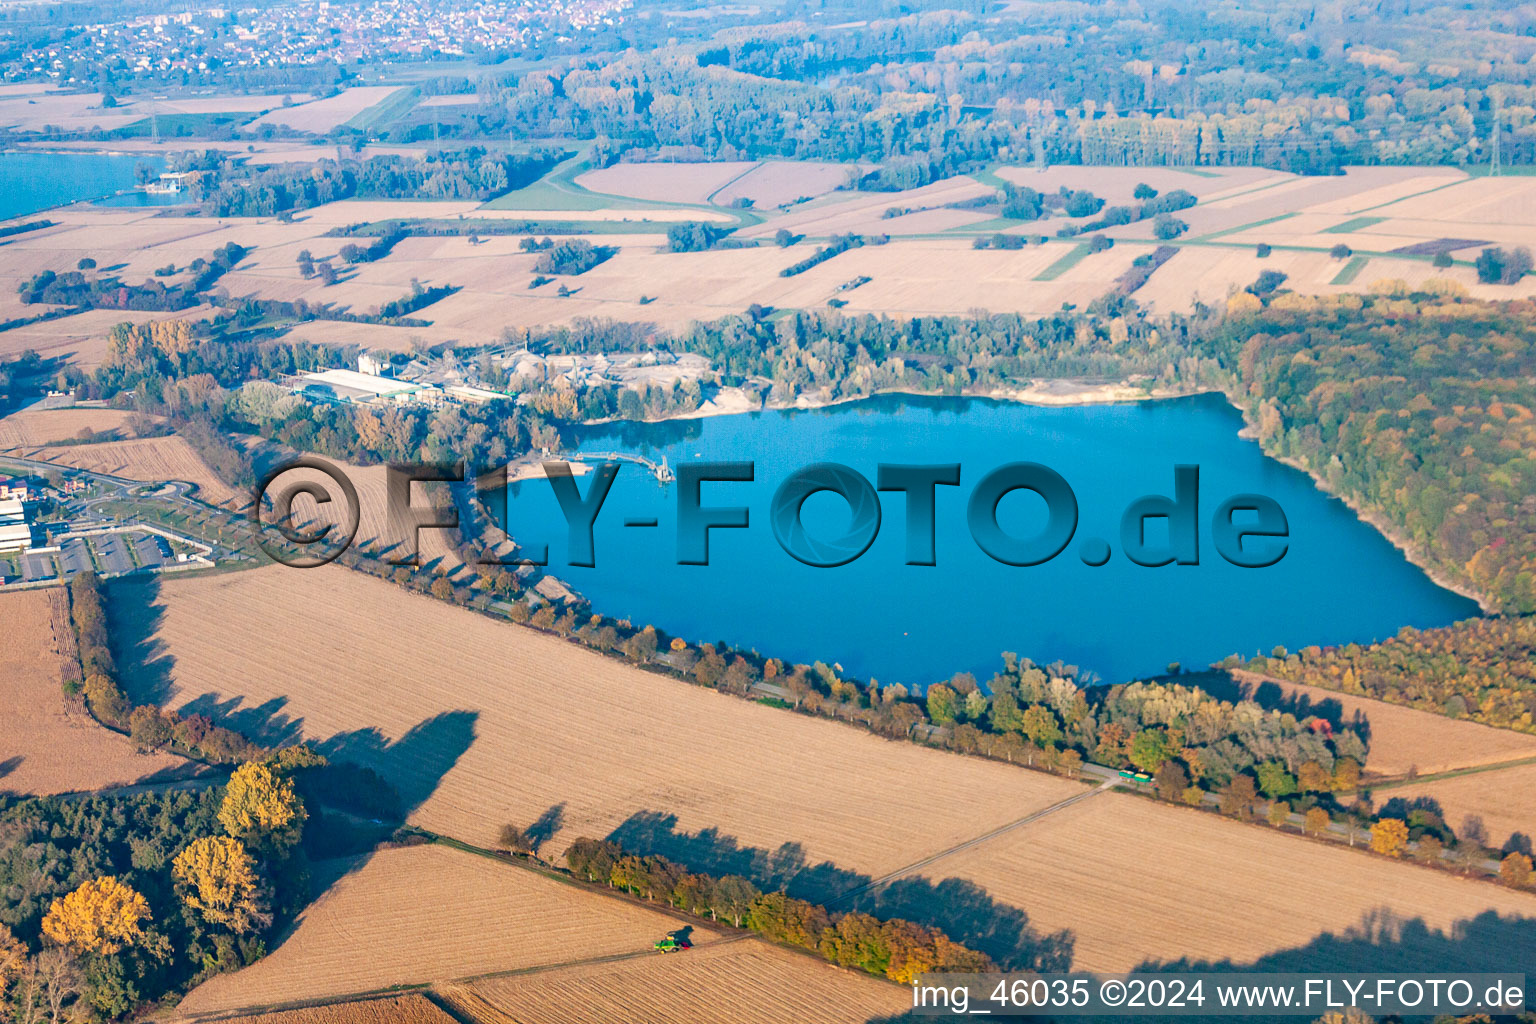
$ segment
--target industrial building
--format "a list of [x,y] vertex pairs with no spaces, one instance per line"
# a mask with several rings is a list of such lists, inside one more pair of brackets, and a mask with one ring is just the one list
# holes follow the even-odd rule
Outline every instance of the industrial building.
[[25,551],[32,547],[32,534],[23,502],[15,498],[0,499],[0,552],[10,552]]
[[347,369],[329,369],[324,371],[301,374],[289,384],[296,393],[307,399],[340,403],[391,403],[408,402],[440,397],[436,388],[410,382]]

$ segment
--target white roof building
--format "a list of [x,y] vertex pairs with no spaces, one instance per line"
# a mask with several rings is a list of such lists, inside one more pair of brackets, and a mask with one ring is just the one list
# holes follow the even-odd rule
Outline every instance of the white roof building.
[[23,551],[32,547],[31,527],[26,522],[24,506],[20,500],[14,499],[0,500],[0,551]]
[[295,385],[295,391],[312,393],[317,389],[329,392],[328,397],[345,401],[367,402],[381,399],[401,401],[409,399],[419,393],[436,390],[427,386],[347,369],[329,369],[320,372],[301,374]]

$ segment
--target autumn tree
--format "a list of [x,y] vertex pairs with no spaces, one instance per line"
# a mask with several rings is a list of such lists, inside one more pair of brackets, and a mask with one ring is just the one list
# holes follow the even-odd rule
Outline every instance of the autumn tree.
[[281,778],[266,763],[248,762],[235,771],[230,780],[218,815],[220,823],[231,836],[259,847],[281,850],[292,846],[299,840],[307,814],[291,780]]
[[139,940],[143,933],[143,925],[150,919],[150,908],[144,897],[114,877],[107,876],[86,882],[69,894],[54,901],[42,923],[42,933],[55,943],[83,953],[113,954]]
[[1313,835],[1321,835],[1327,832],[1331,823],[1329,812],[1324,808],[1315,806],[1307,810],[1304,819],[1304,832]]
[[1233,777],[1220,793],[1220,810],[1224,814],[1246,820],[1253,816],[1258,799],[1258,795],[1253,777],[1245,774],[1241,774]]
[[534,849],[534,844],[525,830],[513,824],[502,825],[499,838],[500,847],[514,854],[526,855],[532,853]]
[[17,939],[9,927],[0,922],[0,1001],[3,1001],[10,985],[20,977],[27,964],[27,947]]
[[1038,746],[1045,748],[1051,748],[1062,739],[1062,732],[1055,715],[1048,707],[1040,704],[1033,704],[1024,711],[1022,718],[1022,730],[1025,736]]
[[1304,793],[1326,792],[1332,788],[1332,777],[1316,760],[1310,759],[1305,761],[1298,767],[1297,782],[1299,790]]
[[1342,757],[1336,761],[1334,768],[1332,787],[1336,792],[1348,792],[1358,788],[1360,780],[1360,764],[1352,758]]
[[1184,792],[1189,786],[1188,774],[1180,763],[1170,759],[1157,769],[1153,782],[1153,788],[1160,799],[1171,802],[1181,799]]
[[1517,851],[1508,854],[1501,862],[1499,872],[1500,881],[1509,888],[1524,889],[1530,885],[1533,871],[1532,857]]
[[1409,836],[1409,832],[1406,823],[1400,819],[1392,818],[1381,818],[1371,829],[1370,847],[1373,852],[1391,857],[1400,857],[1406,848]]
[[1138,731],[1131,741],[1129,755],[1131,762],[1142,771],[1155,774],[1162,764],[1177,754],[1177,750],[1165,730],[1152,728]]
[[211,836],[197,840],[182,851],[173,861],[172,874],[180,889],[184,903],[198,912],[209,922],[224,926],[240,934],[266,926],[271,921],[264,902],[254,859],[238,840],[221,836]]

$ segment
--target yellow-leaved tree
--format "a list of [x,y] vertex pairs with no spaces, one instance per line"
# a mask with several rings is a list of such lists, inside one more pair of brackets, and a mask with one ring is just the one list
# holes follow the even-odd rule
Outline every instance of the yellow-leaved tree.
[[173,876],[178,884],[185,904],[197,911],[209,922],[225,926],[240,934],[270,924],[263,899],[254,859],[238,840],[224,836],[212,836],[197,840],[175,857],[172,867]]
[[1376,853],[1398,858],[1406,848],[1409,838],[1409,831],[1405,822],[1395,818],[1381,818],[1371,829],[1371,849]]
[[143,924],[150,919],[150,907],[143,896],[114,877],[107,876],[86,882],[69,894],[54,901],[42,923],[42,932],[52,941],[82,953],[113,954],[134,943],[143,935]]
[[16,937],[8,926],[0,923],[0,1000],[3,1000],[11,983],[20,977],[27,964],[27,948]]
[[307,815],[291,781],[281,777],[269,766],[260,762],[248,762],[234,772],[227,786],[224,800],[219,811],[219,820],[229,835],[258,847],[281,850],[298,842]]

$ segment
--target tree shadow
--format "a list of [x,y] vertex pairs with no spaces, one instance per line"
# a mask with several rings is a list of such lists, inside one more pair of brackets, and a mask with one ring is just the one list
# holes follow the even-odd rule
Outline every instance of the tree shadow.
[[[1463,973],[1536,974],[1536,918],[1502,916],[1491,910],[1455,922],[1445,930],[1432,928],[1420,917],[1407,917],[1383,908],[1364,914],[1358,923],[1339,931],[1321,933],[1306,944],[1272,952],[1251,961],[1181,959],[1145,961],[1126,973],[1153,975],[1183,972],[1209,972],[1232,975],[1235,981],[1244,975],[1282,973],[1428,974],[1434,976]],[[870,1018],[866,1024],[883,1024],[934,1019],[914,1011]],[[1302,1018],[1245,1015],[1243,1021],[1294,1021]],[[1123,1022],[1128,1018],[1083,1016],[1073,1021]],[[1138,1020],[1174,1020],[1179,1018],[1146,1015]],[[1532,990],[1527,981],[1526,1005]]]
[[157,576],[134,576],[110,582],[105,589],[106,607],[110,624],[110,648],[118,673],[119,684],[133,703],[162,706],[173,697],[172,676],[175,660],[158,636],[165,608],[159,601],[161,581]]
[[474,742],[478,712],[459,710],[439,713],[413,727],[397,740],[389,741],[378,728],[370,728],[340,733],[313,745],[332,762],[353,764],[375,771],[394,787],[399,796],[401,821],[405,819],[431,796],[442,779]]
[[562,802],[548,808],[526,829],[524,834],[536,852],[556,834],[564,825],[566,803]]
[[828,906],[835,911],[857,910],[882,918],[902,918],[940,929],[954,940],[987,954],[1005,970],[1065,971],[1071,966],[1075,936],[1067,930],[1045,935],[1032,928],[1026,912],[995,899],[973,881],[953,877],[935,881],[917,874],[869,889],[872,877],[826,861],[810,864],[801,844],[790,842],[772,850],[746,846],[713,827],[692,834],[678,829],[676,815],[653,811],[636,812],[607,837],[634,853],[660,855],[691,870],[716,875],[739,874],[768,892],[782,890],[798,898]]
[[1335,730],[1356,731],[1369,749],[1371,733],[1369,718],[1361,711],[1346,712],[1341,700],[1330,697],[1318,697],[1298,691],[1289,693],[1279,684],[1268,681],[1249,682],[1235,677],[1224,669],[1211,669],[1177,676],[1158,677],[1159,681],[1199,687],[1213,696],[1230,702],[1251,701],[1266,709],[1292,714],[1298,718],[1315,717],[1326,721]]
[[6,759],[0,762],[0,778],[10,775],[25,761],[25,756],[17,755]]
[[[1137,972],[1206,971],[1245,973],[1279,973],[1312,971],[1380,973],[1481,972],[1536,974],[1536,917],[1504,917],[1492,909],[1458,921],[1444,931],[1431,927],[1423,918],[1404,916],[1384,907],[1363,914],[1359,922],[1340,931],[1321,933],[1305,945],[1273,952],[1251,961],[1181,959],[1145,962],[1136,968]],[[1490,963],[1490,954],[1497,954],[1498,963]]]

